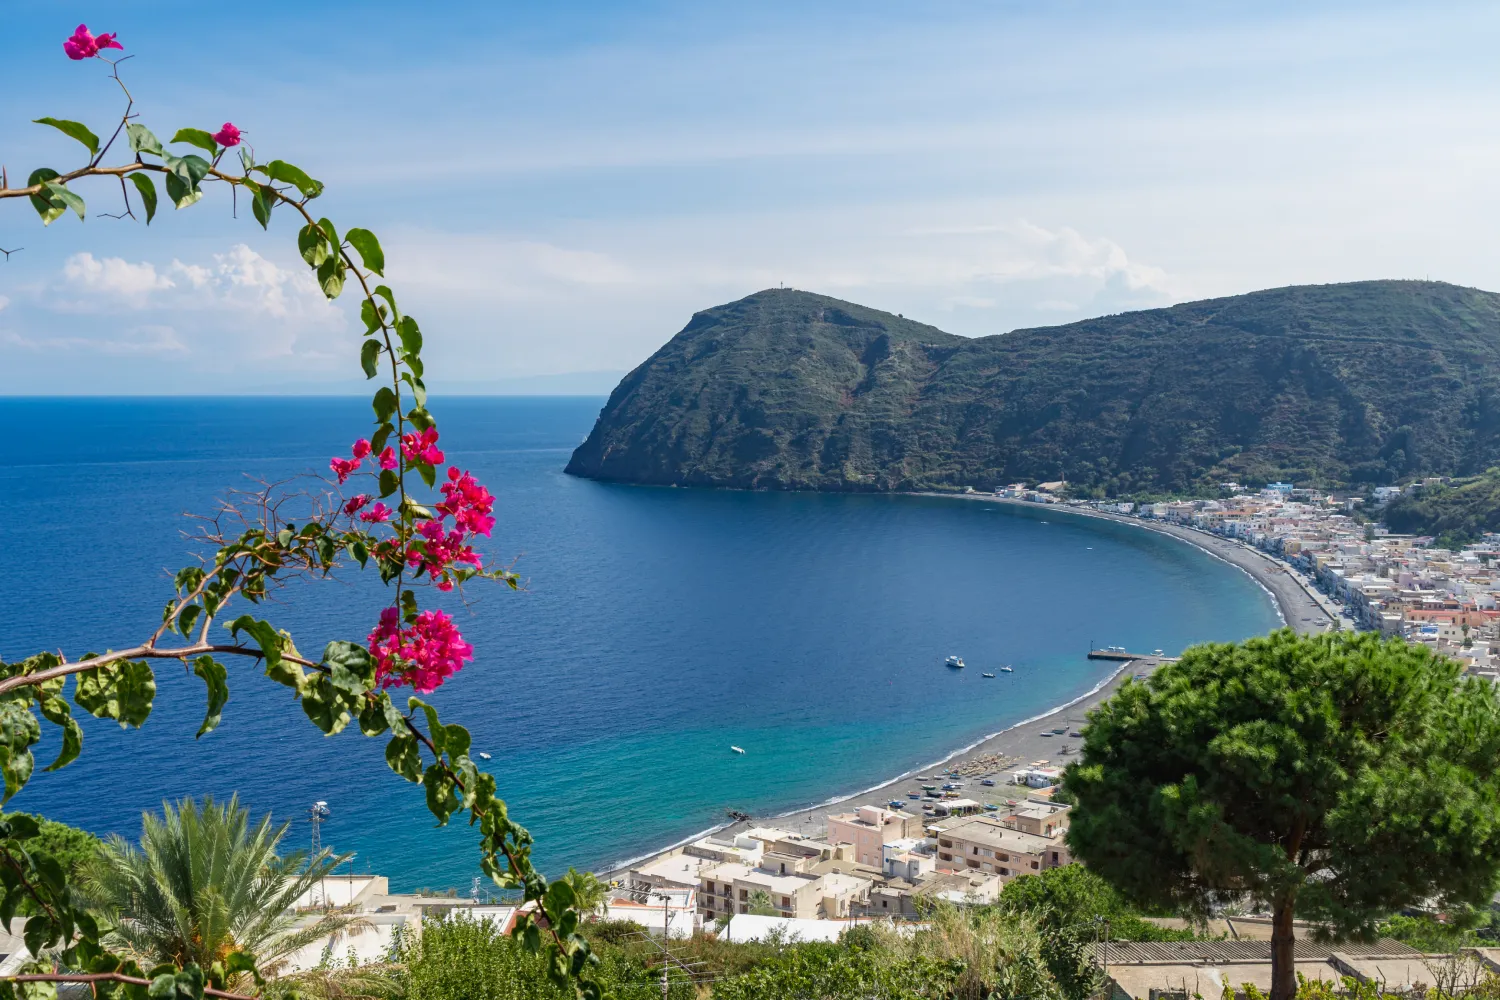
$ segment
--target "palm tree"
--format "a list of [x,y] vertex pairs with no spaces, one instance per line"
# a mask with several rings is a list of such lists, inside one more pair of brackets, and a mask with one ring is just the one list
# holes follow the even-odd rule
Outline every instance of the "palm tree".
[[182,966],[193,962],[205,969],[238,950],[253,953],[263,974],[275,972],[278,965],[298,949],[349,927],[355,919],[341,913],[324,913],[309,921],[292,913],[292,904],[344,860],[325,849],[309,860],[302,851],[279,857],[277,849],[291,824],[273,828],[267,815],[252,830],[248,813],[233,796],[225,805],[206,798],[200,806],[190,799],[164,804],[161,816],[145,813],[139,847],[114,834],[82,869],[82,889],[93,905],[115,924],[112,945],[131,954],[145,969],[164,962]]

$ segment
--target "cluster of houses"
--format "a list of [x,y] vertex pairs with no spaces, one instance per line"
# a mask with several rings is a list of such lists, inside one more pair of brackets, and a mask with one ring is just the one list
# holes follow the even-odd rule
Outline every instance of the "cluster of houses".
[[[1468,671],[1495,680],[1500,664],[1500,535],[1456,551],[1432,546],[1433,538],[1394,534],[1381,525],[1349,516],[1362,499],[1295,489],[1287,484],[1275,484],[1255,493],[1246,492],[1220,499],[1143,505],[1132,512],[1138,516],[1182,524],[1245,542],[1278,558],[1341,606],[1357,626],[1431,645],[1436,651],[1463,663]],[[1378,500],[1386,500],[1393,488],[1377,488]]]
[[[1064,500],[1064,483],[1016,484],[994,492],[1003,497],[1093,509],[1186,526],[1243,542],[1276,558],[1303,577],[1308,586],[1335,602],[1356,627],[1431,645],[1435,651],[1461,662],[1470,673],[1500,681],[1500,535],[1491,535],[1458,551],[1435,547],[1433,537],[1396,534],[1372,520],[1389,499],[1446,481],[1435,477],[1401,487],[1376,487],[1366,496],[1324,492],[1279,482],[1254,491],[1232,482],[1221,483],[1222,498],[1138,504],[1126,501]],[[1354,518],[1356,508],[1370,516]]]
[[615,888],[609,912],[676,935],[750,914],[783,919],[785,930],[805,921],[848,921],[874,917],[913,918],[923,910],[924,901],[990,902],[1009,879],[1070,863],[1063,837],[1068,825],[1068,807],[1039,796],[1010,801],[1005,809],[987,815],[928,817],[872,804],[828,816],[825,835],[820,839],[765,826],[707,836],[631,869]]

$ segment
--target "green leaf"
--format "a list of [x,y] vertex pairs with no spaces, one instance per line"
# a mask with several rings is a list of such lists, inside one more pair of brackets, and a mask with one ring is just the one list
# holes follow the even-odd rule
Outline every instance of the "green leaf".
[[383,733],[390,727],[380,698],[366,699],[359,717],[360,728],[363,735],[372,737]]
[[380,493],[380,497],[384,498],[396,492],[399,487],[399,478],[395,470],[388,470],[382,469],[378,478]]
[[403,350],[406,355],[411,356],[420,354],[423,342],[421,333],[417,323],[411,316],[404,316],[397,326],[397,331],[401,341]]
[[381,312],[377,310],[376,304],[371,299],[363,299],[360,306],[361,320],[365,324],[367,336],[376,332],[381,328],[382,320]]
[[[387,441],[394,432],[394,426],[388,422],[388,418],[377,418],[382,420],[374,434],[371,438],[372,452],[377,455],[384,450]],[[394,392],[391,397],[394,398]]]
[[86,217],[84,200],[61,183],[56,181],[48,181],[43,184],[55,199],[60,199],[67,207],[72,208],[81,220]]
[[300,229],[298,235],[298,247],[302,257],[310,266],[317,267],[325,261],[330,254],[329,246],[322,232],[316,225],[309,223]]
[[60,727],[62,743],[57,759],[44,770],[55,771],[65,766],[77,757],[81,751],[83,736],[81,728],[73,717],[66,701],[54,694],[38,698],[38,710],[46,720]]
[[212,135],[205,130],[190,128],[178,129],[171,142],[176,143],[188,143],[204,150],[211,154],[218,153],[218,146]]
[[399,322],[401,315],[394,298],[394,294],[388,286],[381,284],[376,287],[375,294],[384,298],[389,305],[393,322]]
[[265,671],[268,677],[300,692],[305,685],[306,677],[300,665],[284,660],[282,655],[285,648],[285,637],[279,633],[267,622],[255,619],[249,615],[242,615],[226,626],[237,639],[241,630],[245,631],[255,640],[265,659]]
[[131,150],[137,153],[148,153],[160,156],[165,156],[163,147],[157,137],[145,126],[134,123],[126,124],[126,130]]
[[[68,205],[53,197],[50,191],[44,187],[42,193],[29,196],[31,203],[46,226],[63,215]],[[32,172],[28,180],[27,187],[43,185],[61,175],[50,168],[38,168]]]
[[153,219],[157,206],[157,192],[151,179],[144,171],[137,171],[128,175],[139,193],[145,208],[147,225]]
[[416,467],[418,474],[425,484],[430,488],[435,485],[436,477],[436,472],[433,466],[425,462],[419,462]]
[[[424,409],[427,396],[424,381],[410,372],[405,372],[402,377],[404,381],[409,385],[412,391],[414,401],[419,409]],[[407,359],[409,364],[417,361],[414,356]]]
[[457,724],[449,724],[444,727],[444,733],[443,746],[450,759],[456,759],[467,755],[471,745],[471,737],[467,729]]
[[203,610],[200,605],[192,604],[185,607],[178,616],[176,626],[179,633],[185,637],[189,635],[194,623]]
[[420,748],[416,738],[408,733],[401,735],[394,735],[387,745],[385,756],[388,765],[394,772],[412,782],[420,782],[422,775]]
[[351,695],[361,696],[373,689],[375,682],[375,665],[368,651],[363,646],[345,641],[335,640],[326,645],[322,662],[330,668],[327,679],[334,687]]
[[377,420],[384,423],[388,422],[391,416],[395,414],[398,405],[397,398],[393,390],[387,386],[383,386],[375,394],[372,401],[372,406]]
[[366,229],[358,228],[352,228],[345,234],[345,238],[359,253],[366,267],[375,274],[383,276],[384,262],[383,250],[374,234]]
[[182,157],[168,155],[164,158],[164,162],[171,174],[177,176],[192,188],[196,189],[201,180],[208,175],[211,168],[209,162],[194,154],[189,154]]
[[206,654],[194,659],[194,674],[204,680],[207,687],[208,703],[204,720],[195,736],[200,737],[216,728],[221,719],[223,708],[229,697],[227,682],[227,670],[224,665]]
[[317,277],[320,285],[325,295],[329,300],[336,299],[342,290],[346,268],[344,261],[340,256],[334,254],[327,258],[317,269]]
[[83,144],[89,149],[91,156],[97,156],[99,149],[99,139],[92,131],[79,122],[48,117],[33,120],[34,122],[51,126]]
[[[361,366],[368,378],[374,378],[378,373],[378,360],[383,347],[379,340],[365,340],[361,346],[360,359]],[[323,268],[319,268],[320,276]],[[390,391],[384,388],[380,391]]]
[[454,781],[445,769],[435,763],[426,769],[423,779],[429,811],[437,818],[439,826],[444,826],[459,804],[454,794]]
[[195,203],[202,198],[202,190],[190,187],[175,174],[169,172],[165,177],[165,185],[168,196],[179,210]]
[[419,431],[423,431],[435,425],[434,421],[428,411],[421,407],[415,407],[408,411],[406,415],[408,421]]
[[324,234],[331,247],[337,248],[341,245],[336,228],[330,220],[325,217],[319,220],[318,225]]
[[408,705],[410,710],[421,708],[425,715],[428,725],[428,737],[437,753],[444,753],[445,747],[446,727],[441,723],[436,709],[415,696],[408,698]]
[[257,168],[265,173],[271,180],[294,185],[308,199],[317,197],[323,190],[323,184],[313,179],[298,167],[281,160],[274,160],[269,163]]
[[143,661],[123,661],[83,672],[77,675],[74,702],[96,717],[114,719],[124,728],[130,726],[141,727],[151,712],[156,690],[154,675],[149,664]]
[[252,197],[252,213],[255,219],[262,225],[263,229],[268,229],[270,219],[275,202],[275,196],[266,186],[257,186]]

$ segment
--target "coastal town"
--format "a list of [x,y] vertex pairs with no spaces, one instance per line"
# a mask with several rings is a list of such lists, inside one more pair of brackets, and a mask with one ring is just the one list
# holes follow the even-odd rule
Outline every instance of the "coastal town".
[[1146,503],[1067,500],[1058,495],[1063,484],[1015,485],[995,492],[995,498],[1026,503],[1053,504],[1084,512],[1204,533],[1255,550],[1276,561],[1276,570],[1290,573],[1325,614],[1319,627],[1348,627],[1400,636],[1462,663],[1468,673],[1500,681],[1500,576],[1495,562],[1500,556],[1500,536],[1491,536],[1456,551],[1434,546],[1434,538],[1393,533],[1379,522],[1380,507],[1404,491],[1408,493],[1446,481],[1434,478],[1400,487],[1375,487],[1367,496],[1325,492],[1276,482],[1255,491],[1231,482],[1222,484],[1223,498]]

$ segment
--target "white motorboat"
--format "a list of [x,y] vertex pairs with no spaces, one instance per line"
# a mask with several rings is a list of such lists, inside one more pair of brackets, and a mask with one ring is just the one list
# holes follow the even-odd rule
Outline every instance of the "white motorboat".
[[738,746],[731,745],[730,748],[732,751],[738,754],[745,754],[746,752],[744,749]]
[[1012,673],[1014,669],[1009,665],[1003,665],[998,668],[999,672]]
[[961,669],[965,667],[965,663],[962,657],[955,655],[949,655],[944,663],[948,667],[956,669]]
[[483,752],[479,752],[478,755],[480,759],[488,761],[492,759],[491,753]]

